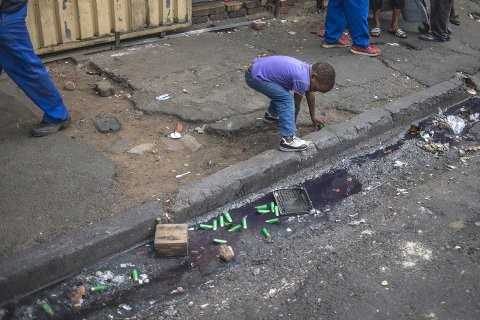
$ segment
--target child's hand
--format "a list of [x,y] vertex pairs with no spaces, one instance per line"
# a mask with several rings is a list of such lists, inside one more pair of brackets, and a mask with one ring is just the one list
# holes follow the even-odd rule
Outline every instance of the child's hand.
[[326,120],[324,117],[318,117],[318,116],[312,119],[312,121],[314,126],[318,128],[316,129],[321,129],[325,126]]

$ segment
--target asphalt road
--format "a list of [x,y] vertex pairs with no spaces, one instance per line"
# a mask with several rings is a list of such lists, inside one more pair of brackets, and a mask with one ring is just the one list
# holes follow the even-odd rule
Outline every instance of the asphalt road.
[[[415,145],[416,141],[410,141],[399,150],[382,159],[358,165],[347,165],[349,172],[363,183],[363,191],[346,199],[328,212],[330,217],[328,222],[321,217],[305,217],[282,223],[278,228],[271,230],[273,237],[271,244],[246,234],[234,247],[238,255],[235,263],[211,271],[200,267],[195,276],[183,276],[176,285],[185,287],[185,294],[173,296],[152,308],[149,301],[159,301],[155,290],[132,296],[132,300],[121,301],[133,307],[133,313],[126,316],[141,319],[360,319],[454,319],[471,320],[480,318],[480,281],[480,225],[479,178],[480,158],[472,158],[464,164],[455,159],[450,165],[447,157],[436,158],[422,151]],[[101,319],[106,316],[103,310],[88,319]],[[396,160],[406,163],[405,167],[393,167]],[[108,313],[119,319],[123,317],[109,309]],[[360,220],[365,218],[365,223],[351,226]]]
[[[261,319],[452,319],[472,320],[480,318],[480,251],[479,152],[468,153],[461,159],[457,150],[479,144],[479,139],[468,135],[447,153],[435,155],[420,149],[420,139],[407,139],[400,145],[395,144],[400,136],[394,135],[380,137],[341,156],[327,167],[311,169],[280,183],[290,185],[315,176],[318,183],[308,184],[311,197],[321,213],[282,220],[279,225],[269,226],[272,241],[263,240],[258,231],[264,225],[261,219],[252,219],[248,230],[234,234],[194,231],[190,232],[191,260],[160,259],[153,254],[151,245],[143,246],[100,263],[70,280],[30,298],[29,302],[10,307],[11,319],[48,319],[35,303],[39,299],[48,299],[59,319]],[[89,293],[80,312],[72,315],[65,292],[81,283],[89,287],[101,281],[96,271],[112,271],[113,276],[123,275],[124,279],[119,283],[107,280],[108,292],[101,294]],[[211,239],[220,235],[228,238],[236,253],[235,261],[227,264],[219,261]],[[149,276],[151,282],[143,285],[133,284],[128,276],[132,267]],[[232,212],[236,220],[249,209],[248,205]],[[377,153],[370,152],[392,145],[396,146]]]

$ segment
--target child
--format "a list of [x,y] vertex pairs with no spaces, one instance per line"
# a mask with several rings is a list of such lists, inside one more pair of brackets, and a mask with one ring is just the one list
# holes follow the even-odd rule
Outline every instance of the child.
[[283,56],[270,56],[255,59],[245,75],[246,83],[253,89],[265,95],[271,99],[270,106],[264,117],[265,122],[278,122],[279,129],[281,137],[279,149],[282,151],[302,151],[308,148],[309,142],[296,137],[296,119],[300,110],[301,102],[304,94],[306,96],[311,118],[314,125],[319,126],[323,125],[323,121],[315,116],[315,97],[314,92],[328,92],[334,87],[335,81],[335,70],[329,63],[318,63],[311,65],[291,57]]

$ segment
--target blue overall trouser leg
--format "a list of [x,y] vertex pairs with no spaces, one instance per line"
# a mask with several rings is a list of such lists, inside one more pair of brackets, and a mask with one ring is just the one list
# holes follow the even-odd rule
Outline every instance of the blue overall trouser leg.
[[325,27],[325,42],[331,44],[337,43],[348,24],[348,27],[352,39],[353,45],[365,48],[369,46],[369,33],[368,22],[369,0],[330,0],[328,6]]
[[27,5],[13,13],[0,13],[0,71],[4,70],[9,76],[44,113],[43,121],[50,122],[59,122],[69,118],[69,113],[63,102],[61,95],[55,86],[42,62],[34,51],[30,39],[25,20],[27,12]]

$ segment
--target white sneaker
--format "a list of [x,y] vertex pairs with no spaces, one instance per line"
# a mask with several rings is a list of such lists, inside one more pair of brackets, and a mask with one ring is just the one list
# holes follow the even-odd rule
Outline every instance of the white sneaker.
[[279,150],[289,152],[295,152],[302,151],[306,150],[311,143],[310,141],[303,140],[295,136],[290,136],[292,137],[283,137],[280,142],[279,149]]

